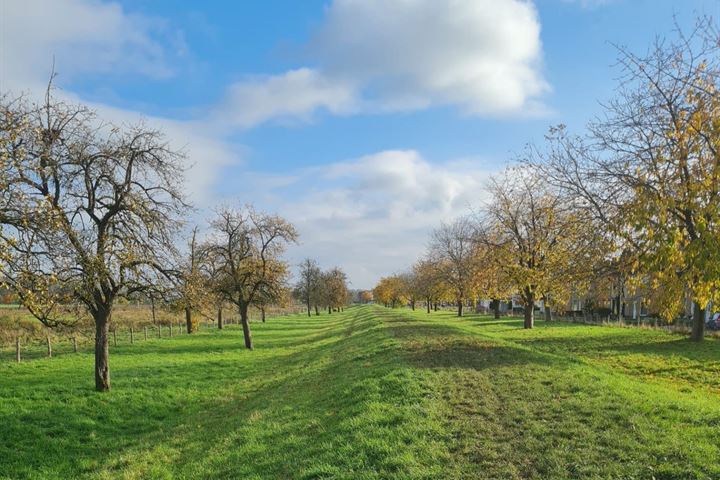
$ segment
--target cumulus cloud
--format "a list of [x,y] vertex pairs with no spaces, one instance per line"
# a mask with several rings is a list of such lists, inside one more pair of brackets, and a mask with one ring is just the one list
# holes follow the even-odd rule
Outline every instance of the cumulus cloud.
[[304,49],[314,69],[293,70],[281,75],[240,81],[229,89],[226,112],[241,126],[250,126],[277,117],[285,118],[291,114],[305,119],[316,110],[325,109],[333,113],[407,111],[450,105],[472,115],[497,115],[537,113],[543,109],[538,98],[549,88],[541,73],[542,53],[538,15],[532,3],[522,0],[370,0],[334,0],[327,10],[324,21]]
[[0,2],[0,89],[5,90],[27,89],[39,83],[47,82],[53,59],[61,68],[63,77],[71,78],[86,74],[107,74],[128,73],[148,75],[154,77],[165,77],[173,73],[166,59],[169,50],[176,51],[182,48],[182,37],[176,32],[170,32],[162,20],[129,14],[118,3],[103,3],[93,0],[25,0]]
[[281,177],[257,175],[251,180],[256,190],[246,193],[254,200],[262,199],[261,206],[280,213],[293,221],[301,232],[301,245],[289,251],[291,261],[297,263],[305,256],[319,258],[325,266],[340,265],[347,271],[356,288],[372,287],[380,275],[387,274],[406,268],[424,252],[429,232],[441,222],[470,212],[472,207],[477,207],[485,198],[484,186],[489,172],[479,160],[444,163],[431,163],[415,150],[389,150],[316,168],[309,168]]
[[[93,0],[55,0],[51,1],[26,0],[22,1],[0,1],[0,91],[26,94],[37,97],[45,90],[54,57],[60,76],[60,84],[69,84],[73,78],[85,74],[112,75],[122,73],[160,78],[173,74],[169,59],[182,46],[181,35],[173,33],[163,21],[128,13],[117,3],[103,3]],[[202,119],[186,121],[144,115],[140,112],[117,108],[104,104],[87,102],[70,90],[60,89],[55,93],[64,100],[85,103],[98,112],[101,119],[116,123],[135,124],[142,120],[151,127],[162,130],[172,147],[186,152],[189,170],[187,174],[188,195],[200,204],[210,200],[209,193],[220,171],[225,167],[238,162],[239,153],[235,147],[210,128]]]
[[254,126],[271,119],[304,119],[313,111],[324,109],[332,113],[340,113],[352,111],[355,100],[353,90],[346,84],[329,80],[313,69],[301,68],[278,75],[268,76],[257,76],[234,84],[228,88],[225,100],[214,112],[212,116],[219,121],[228,122],[235,127],[246,128]]

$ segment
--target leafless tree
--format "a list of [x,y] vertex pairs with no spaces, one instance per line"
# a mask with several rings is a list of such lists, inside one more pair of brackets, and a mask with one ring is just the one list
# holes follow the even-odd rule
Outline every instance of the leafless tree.
[[240,209],[220,208],[211,224],[213,234],[205,247],[209,254],[216,257],[218,264],[218,290],[226,300],[237,307],[240,315],[246,348],[252,349],[253,345],[248,316],[248,308],[266,292],[284,284],[287,274],[287,266],[281,257],[288,244],[296,242],[298,235],[294,227],[281,217],[258,212],[249,206]]
[[95,384],[98,391],[110,390],[108,343],[109,324],[114,303],[120,297],[158,287],[171,272],[175,236],[187,206],[182,196],[183,155],[166,145],[161,133],[144,125],[122,126],[102,122],[90,109],[56,100],[50,86],[43,102],[35,103],[24,98],[13,99],[3,98],[0,102],[0,177],[3,183],[0,193],[0,248],[5,258],[0,263],[1,273],[18,294],[29,311],[45,324],[51,326],[64,321],[62,311],[68,305],[81,304],[89,313],[95,322]]
[[306,258],[301,262],[299,272],[300,277],[295,287],[295,296],[305,304],[307,308],[307,314],[311,317],[311,309],[314,304],[317,312],[317,306],[320,301],[321,290],[321,271],[317,263],[314,259]]
[[443,224],[432,233],[429,248],[429,255],[437,269],[441,279],[447,285],[456,301],[458,309],[458,316],[463,316],[463,304],[470,296],[474,276],[478,266],[474,258],[474,226],[468,217],[461,217],[448,224]]

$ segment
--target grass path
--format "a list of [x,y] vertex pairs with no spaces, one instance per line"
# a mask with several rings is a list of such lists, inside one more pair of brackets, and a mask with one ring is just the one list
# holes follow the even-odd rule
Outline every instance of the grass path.
[[253,326],[257,349],[251,353],[242,348],[242,332],[235,328],[118,347],[111,352],[112,392],[100,395],[92,391],[92,355],[85,353],[23,363],[0,363],[0,478],[284,478],[411,479],[434,478],[628,478],[720,478],[720,343],[711,340],[700,347],[663,332],[566,324],[540,325],[533,331],[523,331],[517,321],[474,316],[457,319],[448,313],[409,312],[371,306],[350,308],[343,314],[281,317]]

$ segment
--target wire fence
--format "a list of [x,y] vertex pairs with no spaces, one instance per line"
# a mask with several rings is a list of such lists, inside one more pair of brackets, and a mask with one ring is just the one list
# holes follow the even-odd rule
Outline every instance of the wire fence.
[[[32,329],[6,327],[0,340],[0,362],[21,362],[79,353],[88,353],[94,351],[95,337],[94,329],[87,326],[70,330],[56,330],[40,327],[35,322]],[[165,340],[189,334],[186,321],[164,319],[162,323],[149,324],[137,323],[130,324],[116,323],[111,325],[109,333],[109,349],[122,348],[146,342]],[[305,312],[301,306],[266,308],[265,315],[267,319]],[[195,322],[195,333],[220,329],[219,322],[203,316],[199,322]],[[239,315],[223,315],[222,328],[233,328],[240,325]],[[262,322],[262,312],[258,309],[249,313],[249,321],[254,322]]]

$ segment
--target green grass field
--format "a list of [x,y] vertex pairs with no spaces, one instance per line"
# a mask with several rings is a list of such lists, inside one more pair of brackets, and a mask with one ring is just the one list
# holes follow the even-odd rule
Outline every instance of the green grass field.
[[402,478],[575,479],[581,478],[664,479],[720,478],[720,343],[714,339],[697,346],[679,336],[652,330],[539,322],[535,331],[522,330],[520,321],[473,316],[457,319],[448,312],[426,313],[369,306],[349,308],[345,313],[310,318],[300,315],[271,319],[265,324],[253,323],[256,351],[243,350],[241,330],[209,331],[111,348],[112,392],[94,393],[91,351],[16,364],[7,361],[0,364],[0,478],[171,478],[304,479],[327,478],[366,479]]

